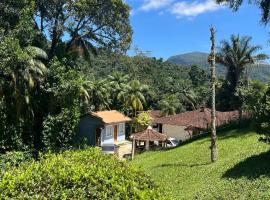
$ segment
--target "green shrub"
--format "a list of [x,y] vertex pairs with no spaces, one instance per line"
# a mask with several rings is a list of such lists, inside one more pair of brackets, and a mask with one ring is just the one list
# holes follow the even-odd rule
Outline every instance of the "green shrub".
[[21,164],[25,162],[30,161],[32,159],[32,155],[28,152],[17,152],[13,151],[15,152],[7,152],[4,154],[0,154],[0,171],[4,171],[5,170],[9,167],[17,167]]
[[95,148],[91,148],[86,150],[76,150],[66,151],[61,154],[48,154],[39,160],[27,164],[23,164],[16,169],[10,170],[5,172],[0,183],[0,199],[10,199],[14,198],[19,199],[162,199],[161,193],[150,178],[124,162],[121,162],[112,156],[107,155],[103,155],[101,151]]
[[57,151],[64,149],[70,149],[73,145],[73,138],[75,135],[75,129],[78,124],[80,117],[79,107],[75,105],[73,107],[67,108],[62,109],[61,113],[52,116],[50,115],[44,120],[43,124],[44,128],[43,133],[43,140],[46,150]]

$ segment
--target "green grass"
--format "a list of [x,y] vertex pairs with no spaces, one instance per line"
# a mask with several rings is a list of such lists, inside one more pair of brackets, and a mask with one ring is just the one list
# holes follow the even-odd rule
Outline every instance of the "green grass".
[[175,199],[231,199],[270,199],[270,145],[258,141],[259,136],[247,129],[231,130],[218,133],[219,137],[218,144],[218,160],[215,164],[210,163],[210,143],[209,136],[171,150],[164,151],[148,152],[135,156],[135,158],[131,163],[147,173],[170,195]]

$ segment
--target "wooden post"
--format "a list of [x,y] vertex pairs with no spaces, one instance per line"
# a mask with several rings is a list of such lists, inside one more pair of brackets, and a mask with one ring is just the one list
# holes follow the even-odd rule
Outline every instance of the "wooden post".
[[149,150],[149,140],[147,140],[146,143],[146,148],[145,146],[146,150]]
[[217,147],[216,143],[217,139],[216,130],[216,114],[215,101],[216,93],[215,95],[216,77],[216,73],[215,64],[216,66],[215,59],[216,59],[215,56],[216,52],[215,51],[215,33],[216,31],[214,27],[212,27],[210,28],[211,36],[211,44],[212,42],[211,49],[210,59],[211,63],[211,99],[212,103],[211,114],[211,161],[214,162],[217,160]]
[[135,139],[133,139],[132,144],[132,153],[131,158],[133,161],[134,158],[136,146]]

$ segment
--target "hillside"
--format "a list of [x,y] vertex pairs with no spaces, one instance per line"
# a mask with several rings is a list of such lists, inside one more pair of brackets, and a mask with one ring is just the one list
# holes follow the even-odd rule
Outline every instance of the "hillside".
[[152,177],[167,193],[172,195],[176,199],[203,199],[207,200],[216,199],[270,199],[270,170],[269,166],[270,154],[270,148],[269,144],[258,142],[258,135],[247,129],[241,130],[232,130],[217,133],[219,137],[218,144],[219,157],[217,162],[213,164],[210,163],[210,149],[209,151],[210,140],[208,136],[207,137],[174,149],[166,151],[147,152],[136,156],[132,164],[139,167]]
[[[185,66],[197,65],[198,66],[202,68],[202,69],[209,70],[209,65],[207,61],[208,55],[208,53],[200,52],[192,52],[190,53],[182,54],[170,57],[167,61],[171,62],[171,63],[180,65]],[[250,67],[250,75],[251,79],[265,81],[263,82],[267,82],[269,81],[270,73],[270,64],[266,63],[262,63],[257,66],[253,67]],[[226,69],[225,67],[221,65],[217,65],[217,74],[220,76],[224,76],[226,73]]]

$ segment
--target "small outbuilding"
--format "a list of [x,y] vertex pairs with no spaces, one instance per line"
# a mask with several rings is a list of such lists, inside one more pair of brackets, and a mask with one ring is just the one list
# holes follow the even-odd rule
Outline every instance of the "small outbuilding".
[[115,110],[110,111],[90,112],[82,117],[79,123],[77,131],[77,140],[86,139],[87,145],[94,146],[101,146],[99,147],[107,146],[111,146],[119,144],[121,142],[125,141],[126,137],[126,123],[131,121],[131,119],[123,114]]
[[137,146],[137,143],[140,144],[140,142],[144,142],[145,144],[145,149],[148,150],[149,150],[149,146],[150,142],[156,142],[160,143],[161,141],[163,148],[166,144],[167,136],[164,134],[160,133],[152,128],[150,125],[147,129],[141,132],[135,133],[130,136],[133,142],[132,143],[132,159],[134,158],[135,150]]

